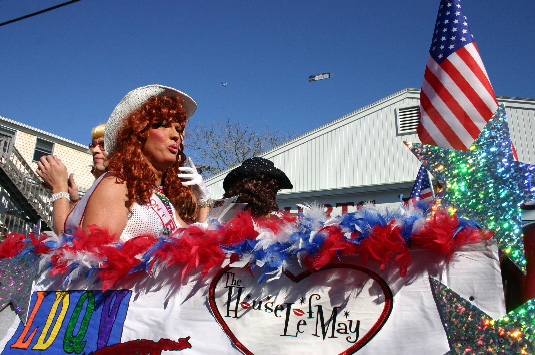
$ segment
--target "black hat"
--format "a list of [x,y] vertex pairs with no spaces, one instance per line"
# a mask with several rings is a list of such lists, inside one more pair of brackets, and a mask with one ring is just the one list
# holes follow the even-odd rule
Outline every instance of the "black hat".
[[247,176],[251,176],[260,173],[264,174],[273,178],[278,181],[281,189],[290,189],[294,187],[286,175],[283,171],[275,167],[273,162],[264,158],[258,157],[253,157],[242,162],[242,164],[228,173],[223,182],[223,189],[226,191],[237,181]]

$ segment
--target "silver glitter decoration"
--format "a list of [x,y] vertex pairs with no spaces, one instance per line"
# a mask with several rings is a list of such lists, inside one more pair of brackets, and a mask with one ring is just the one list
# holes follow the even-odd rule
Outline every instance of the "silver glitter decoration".
[[451,349],[447,354],[535,354],[535,299],[530,301],[499,319],[495,320],[434,278],[430,278],[431,284]]
[[521,270],[525,271],[526,262],[521,229],[521,213],[520,204],[535,198],[535,166],[515,161],[504,106],[502,105],[481,132],[468,151],[463,151],[416,143],[407,143],[408,147],[422,163],[440,182],[444,188],[438,195],[439,203],[466,218],[475,220],[483,227],[494,232],[494,236],[500,248]]
[[26,323],[28,307],[31,291],[33,281],[38,278],[39,257],[33,254],[27,252],[18,256],[5,259],[0,259],[0,311],[4,309],[7,305],[11,303],[22,322]]

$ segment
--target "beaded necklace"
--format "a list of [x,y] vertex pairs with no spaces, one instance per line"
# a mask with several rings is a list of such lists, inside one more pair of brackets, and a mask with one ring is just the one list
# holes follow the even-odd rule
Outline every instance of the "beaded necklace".
[[[153,189],[152,189],[154,193],[158,196],[163,203],[169,213],[172,219],[174,216],[173,211],[171,207],[171,203],[167,196],[165,196],[162,185],[154,185]],[[164,228],[163,233],[165,235],[169,235],[170,233],[169,228]]]

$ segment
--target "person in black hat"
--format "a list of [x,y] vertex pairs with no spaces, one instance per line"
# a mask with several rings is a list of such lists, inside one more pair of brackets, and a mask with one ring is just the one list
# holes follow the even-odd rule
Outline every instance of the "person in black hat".
[[272,212],[278,210],[276,199],[277,192],[282,189],[290,189],[294,187],[284,172],[276,168],[272,161],[259,157],[254,157],[244,161],[241,165],[231,171],[225,178],[223,183],[223,187],[225,191],[224,198],[228,198],[238,196],[237,203],[247,203],[246,210],[249,210],[253,217],[267,217]]

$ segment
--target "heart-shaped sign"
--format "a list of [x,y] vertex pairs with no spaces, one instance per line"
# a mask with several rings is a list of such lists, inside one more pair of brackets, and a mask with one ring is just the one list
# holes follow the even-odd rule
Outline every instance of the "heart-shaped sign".
[[212,281],[209,294],[210,307],[216,319],[236,346],[245,354],[352,354],[364,346],[377,334],[388,318],[393,307],[392,292],[384,280],[371,270],[354,265],[341,263],[329,265],[313,273],[306,271],[296,276],[287,272],[275,281],[258,283],[261,269],[255,272],[247,268],[224,268]]

